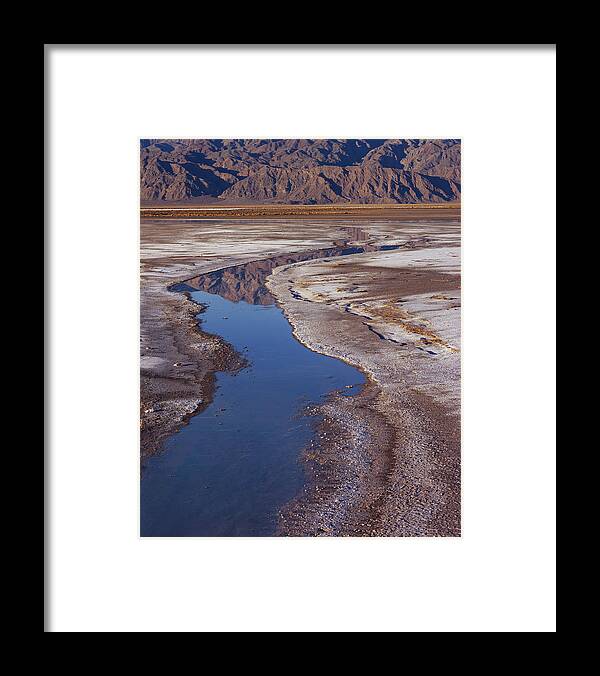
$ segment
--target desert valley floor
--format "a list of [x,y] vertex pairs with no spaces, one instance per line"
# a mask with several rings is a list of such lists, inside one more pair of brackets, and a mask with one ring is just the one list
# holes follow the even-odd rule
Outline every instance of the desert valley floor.
[[460,207],[449,205],[402,207],[259,208],[141,210],[141,455],[142,535],[460,536]]

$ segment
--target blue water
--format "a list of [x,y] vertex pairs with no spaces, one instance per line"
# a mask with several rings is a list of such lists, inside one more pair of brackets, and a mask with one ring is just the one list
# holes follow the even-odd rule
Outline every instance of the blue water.
[[302,490],[304,478],[299,456],[312,437],[316,418],[301,414],[308,405],[322,402],[328,393],[343,388],[343,394],[354,394],[365,379],[359,371],[340,361],[312,352],[293,337],[291,327],[276,305],[255,305],[242,301],[233,302],[203,291],[193,291],[191,297],[207,307],[199,316],[203,331],[221,336],[247,358],[249,366],[235,374],[217,373],[217,387],[213,403],[168,440],[162,453],[148,460],[142,468],[141,493],[141,536],[266,536],[274,534],[279,509]]

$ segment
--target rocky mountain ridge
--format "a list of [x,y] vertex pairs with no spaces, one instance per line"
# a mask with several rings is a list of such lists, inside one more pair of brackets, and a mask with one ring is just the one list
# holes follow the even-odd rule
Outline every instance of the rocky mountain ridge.
[[279,139],[246,140],[236,139],[227,140],[143,139],[141,143],[141,200],[146,201],[181,201],[205,198],[233,204],[247,202],[292,204],[377,203],[434,203],[460,200],[460,141],[455,139],[433,140],[398,139],[394,140],[359,139],[345,140],[299,140]]

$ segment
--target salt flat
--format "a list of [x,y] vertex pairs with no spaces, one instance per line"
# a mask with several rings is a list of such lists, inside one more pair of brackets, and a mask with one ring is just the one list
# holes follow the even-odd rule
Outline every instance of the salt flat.
[[332,396],[319,412],[323,419],[315,441],[304,458],[310,480],[306,492],[282,512],[281,533],[295,535],[423,535],[454,536],[460,534],[460,230],[455,213],[444,219],[411,218],[410,210],[402,210],[402,216],[379,218],[280,219],[156,220],[141,223],[141,393],[142,455],[160,452],[162,441],[189,418],[211,404],[215,372],[240,368],[240,358],[225,342],[198,329],[195,317],[198,308],[179,294],[168,291],[169,286],[222,268],[345,244],[357,244],[365,253],[279,265],[265,282],[291,323],[296,337],[309,348],[358,366],[370,379],[362,394],[351,397]]

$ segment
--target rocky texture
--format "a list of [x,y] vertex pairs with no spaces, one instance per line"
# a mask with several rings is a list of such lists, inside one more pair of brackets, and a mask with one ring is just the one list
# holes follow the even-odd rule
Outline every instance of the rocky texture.
[[461,143],[457,140],[222,140],[165,140],[147,139],[141,141],[141,200],[148,201],[218,200],[225,203],[242,203],[247,202],[297,204],[372,203],[436,203],[460,200],[460,163]]

